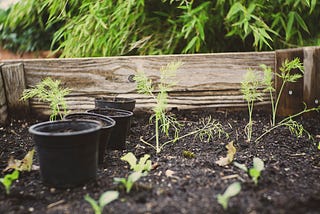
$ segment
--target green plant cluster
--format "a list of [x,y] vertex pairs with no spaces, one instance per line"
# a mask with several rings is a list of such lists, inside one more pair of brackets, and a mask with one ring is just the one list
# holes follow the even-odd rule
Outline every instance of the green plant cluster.
[[259,0],[241,1],[231,0],[227,1],[223,0],[212,1],[204,0],[119,0],[115,1],[107,0],[103,1],[87,0],[63,0],[59,1],[51,0],[25,0],[19,2],[7,11],[1,11],[0,20],[0,38],[1,44],[10,49],[22,51],[40,49],[47,49],[50,45],[53,50],[60,51],[64,57],[108,56],[115,55],[136,55],[211,52],[266,50],[311,45],[320,45],[320,30],[318,26],[318,19],[320,15],[320,2],[315,0],[273,0],[267,1]]
[[[297,81],[303,77],[304,68],[299,58],[294,58],[296,59],[290,60],[286,59],[279,68],[280,72],[276,74],[281,80],[281,85],[278,93],[275,99],[273,94],[275,90],[274,86],[273,77],[273,72],[270,67],[268,67],[265,65],[260,65],[264,72],[264,76],[263,80],[259,80],[257,75],[253,71],[249,69],[245,75],[242,83],[241,84],[241,90],[243,97],[247,102],[248,109],[249,121],[245,128],[245,133],[247,137],[247,141],[250,142],[252,138],[252,132],[253,122],[252,115],[255,102],[262,99],[262,92],[266,92],[269,93],[270,97],[272,116],[271,123],[271,127],[254,140],[258,142],[260,139],[273,130],[281,126],[286,126],[290,131],[290,132],[300,138],[303,134],[307,134],[310,139],[311,137],[308,131],[304,129],[302,125],[293,119],[305,113],[316,111],[320,111],[320,106],[311,108],[308,108],[305,104],[305,108],[301,111],[295,114],[289,116],[285,118],[278,122],[276,120],[276,115],[280,99],[282,95],[283,90],[286,84],[293,83]],[[291,73],[295,68],[300,72],[296,73]]]
[[[227,138],[229,134],[225,132],[221,124],[210,117],[206,119],[200,119],[201,126],[196,128],[196,130],[187,133],[183,135],[180,135],[180,130],[183,125],[176,119],[174,115],[170,115],[168,111],[168,92],[172,89],[175,84],[172,78],[176,76],[177,69],[183,64],[180,61],[168,63],[167,65],[160,68],[160,80],[158,84],[152,82],[152,80],[147,77],[145,73],[141,71],[137,72],[137,75],[133,78],[137,83],[137,89],[138,93],[146,95],[153,99],[155,103],[152,114],[149,121],[154,122],[155,126],[155,145],[149,142],[152,138],[147,141],[143,139],[143,136],[140,137],[141,142],[151,147],[156,150],[156,153],[160,153],[165,146],[171,143],[174,143],[181,139],[192,135],[199,138],[202,142],[206,139],[208,141],[216,135],[220,138],[224,134]],[[169,139],[163,142],[162,143],[160,139],[161,135],[162,134]],[[155,93],[155,89],[154,85],[157,85],[157,94]],[[174,133],[171,137],[170,131]]]
[[63,116],[67,114],[67,103],[65,99],[65,95],[66,97],[70,92],[69,88],[64,88],[61,86],[61,82],[58,80],[54,80],[49,77],[47,77],[37,84],[34,88],[26,89],[24,90],[22,95],[20,99],[23,100],[27,100],[32,98],[36,98],[40,101],[48,102],[50,107],[51,112],[50,117],[50,121],[63,118]]

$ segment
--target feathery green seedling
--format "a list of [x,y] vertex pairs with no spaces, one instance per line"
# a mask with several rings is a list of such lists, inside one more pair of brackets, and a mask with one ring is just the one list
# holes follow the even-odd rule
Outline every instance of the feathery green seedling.
[[140,171],[136,172],[134,172],[129,175],[127,179],[125,178],[114,178],[114,182],[117,184],[121,184],[125,187],[126,191],[126,193],[129,193],[131,190],[135,182],[139,180],[142,177],[146,175],[146,173],[143,173]]
[[260,141],[265,135],[269,133],[273,130],[282,126],[284,126],[288,127],[291,133],[298,137],[300,137],[304,134],[306,134],[310,140],[311,138],[312,140],[312,135],[306,130],[304,129],[303,125],[294,120],[293,119],[297,117],[302,115],[302,114],[315,111],[319,112],[320,110],[320,106],[308,109],[306,105],[305,106],[304,110],[301,111],[293,115],[287,117],[283,119],[274,126],[270,128],[260,135],[255,141],[256,143]]
[[137,164],[137,159],[133,153],[131,152],[128,153],[122,157],[121,156],[121,160],[128,162],[130,166],[130,170],[131,169],[135,172],[141,172],[145,171],[148,172],[152,169],[151,160],[147,160],[150,158],[150,155],[146,154],[141,158],[140,159],[138,163]]
[[[271,125],[274,126],[276,125],[276,115],[280,99],[281,98],[284,87],[287,83],[293,83],[297,81],[298,79],[302,78],[304,70],[303,64],[300,62],[299,58],[296,58],[290,61],[287,59],[283,62],[280,68],[280,73],[276,73],[277,76],[282,79],[282,83],[276,99],[274,102],[273,93],[275,91],[273,79],[273,72],[271,68],[266,66],[267,65],[261,65],[262,68],[264,72],[264,78],[262,82],[265,88],[264,91],[268,93],[269,91],[272,110],[272,120]],[[297,69],[302,73],[299,73],[291,74],[292,69]]]
[[101,214],[103,211],[104,207],[113,201],[119,198],[119,192],[117,191],[105,191],[100,197],[98,201],[96,201],[91,197],[88,194],[84,196],[84,199],[90,204],[93,209],[95,213],[96,214]]
[[[176,119],[174,116],[168,115],[166,110],[168,101],[168,91],[171,90],[175,83],[172,79],[176,74],[177,69],[181,66],[182,62],[173,62],[160,69],[160,82],[158,85],[158,90],[157,95],[154,93],[155,89],[151,80],[142,72],[138,72],[134,79],[137,83],[137,89],[138,93],[144,94],[150,96],[157,103],[153,109],[153,113],[150,118],[150,121],[154,120],[155,124],[155,146],[142,138],[144,137],[139,138],[142,142],[156,150],[156,153],[160,153],[162,151],[163,147],[170,143],[173,143],[177,141],[182,138],[192,135],[198,136],[202,140],[205,136],[209,141],[213,136],[213,134],[220,134],[218,135],[224,134],[228,136],[223,130],[221,124],[210,118],[206,121],[202,120],[201,122],[203,126],[194,131],[188,133],[182,136],[179,136],[180,128],[183,126]],[[162,143],[160,141],[160,133],[162,133],[169,137],[169,129],[173,129],[174,134],[173,139],[167,141]]]
[[261,82],[256,78],[256,74],[251,70],[248,70],[245,75],[244,78],[243,82],[241,82],[241,91],[245,100],[247,101],[249,119],[248,123],[245,128],[245,133],[247,137],[247,141],[250,142],[252,137],[252,128],[253,124],[252,117],[253,112],[254,104],[257,100],[262,100],[262,95],[258,90],[261,86]]
[[235,196],[240,193],[241,189],[241,185],[240,182],[235,182],[228,186],[228,187],[222,195],[220,194],[217,195],[217,199],[218,203],[222,206],[224,210],[227,210],[228,206],[228,203],[230,198]]
[[67,104],[65,98],[65,96],[69,94],[70,92],[69,88],[64,88],[60,87],[60,81],[58,80],[53,80],[49,77],[44,79],[33,88],[31,89],[26,89],[24,90],[22,95],[21,100],[25,100],[30,99],[35,97],[39,99],[39,101],[49,102],[50,107],[51,111],[50,120],[56,120],[58,115],[62,119],[63,115],[67,114]]
[[18,179],[19,177],[19,172],[18,170],[14,170],[12,173],[8,174],[5,175],[4,178],[0,178],[0,182],[2,183],[5,188],[6,194],[10,194],[10,189],[13,182],[14,181]]
[[258,184],[258,180],[260,176],[262,171],[265,169],[263,160],[257,157],[254,157],[253,162],[253,167],[248,170],[248,168],[243,164],[239,164],[241,163],[234,162],[234,165],[239,168],[248,173],[252,179],[252,180],[256,186]]

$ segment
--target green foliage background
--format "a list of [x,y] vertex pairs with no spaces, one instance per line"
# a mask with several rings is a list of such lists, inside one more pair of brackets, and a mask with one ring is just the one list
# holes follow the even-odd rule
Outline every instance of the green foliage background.
[[139,55],[185,53],[199,53],[237,51],[268,50],[311,45],[320,45],[320,1],[314,0],[214,0],[210,1],[200,0],[196,1],[188,0],[106,0],[102,1],[90,0],[23,0],[6,11],[0,11],[0,40],[3,47],[18,51],[28,51],[51,48],[62,53],[62,57],[110,56],[117,55]]

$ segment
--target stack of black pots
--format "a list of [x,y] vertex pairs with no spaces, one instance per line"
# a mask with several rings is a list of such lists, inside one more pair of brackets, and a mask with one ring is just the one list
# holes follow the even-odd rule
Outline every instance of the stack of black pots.
[[81,113],[74,113],[66,115],[62,120],[38,123],[30,127],[29,131],[33,136],[39,160],[41,177],[44,184],[59,188],[68,188],[84,184],[89,181],[96,179],[97,168],[99,164],[103,164],[106,150],[122,150],[126,149],[126,139],[129,132],[135,104],[135,99],[116,97],[102,97],[95,99],[95,108]]

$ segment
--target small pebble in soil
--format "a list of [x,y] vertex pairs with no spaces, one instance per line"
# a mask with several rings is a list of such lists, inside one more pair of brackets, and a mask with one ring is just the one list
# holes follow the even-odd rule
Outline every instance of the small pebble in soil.
[[31,207],[27,210],[30,212],[34,212],[34,208],[32,207]]
[[50,192],[53,193],[55,193],[56,189],[54,188],[50,188]]

